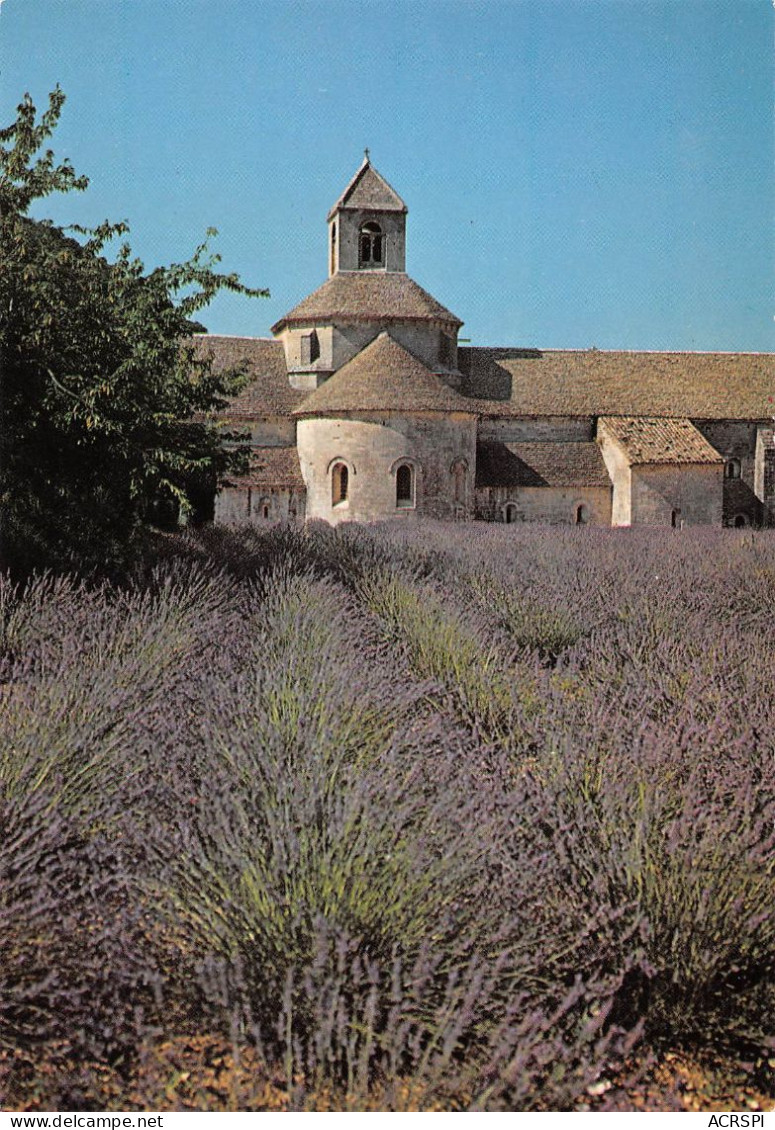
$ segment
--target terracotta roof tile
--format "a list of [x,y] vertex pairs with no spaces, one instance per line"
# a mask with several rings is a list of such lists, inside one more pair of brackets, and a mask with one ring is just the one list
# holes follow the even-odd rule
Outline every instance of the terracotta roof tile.
[[355,411],[453,411],[473,413],[470,403],[453,390],[387,333],[383,332],[316,390],[310,393],[294,415],[313,415]]
[[625,452],[631,464],[675,463],[722,463],[722,457],[688,419],[673,419],[617,416],[600,419],[598,428],[617,440]]
[[266,447],[253,450],[250,455],[250,464],[248,472],[244,475],[229,478],[229,485],[240,488],[254,487],[267,489],[288,487],[303,490],[305,485],[301,473],[297,447]]
[[436,320],[459,326],[463,323],[407,275],[402,272],[368,271],[353,271],[336,273],[276,323],[271,332],[277,332],[286,324],[344,320],[349,318],[370,319],[383,322],[394,320],[424,321]]
[[529,443],[504,443],[496,441],[483,441],[477,446],[476,487],[516,486],[525,487],[611,487],[611,482],[599,446],[592,442],[558,443],[549,442]]
[[251,381],[220,415],[224,418],[236,420],[270,416],[288,416],[303,398],[304,394],[292,388],[289,383],[283,343],[268,339],[233,337],[214,335],[195,335],[194,344],[201,352],[211,355],[215,369],[242,368],[253,377]]
[[367,157],[328,214],[329,221],[339,209],[363,209],[377,211],[394,211],[406,213],[408,208],[398,194],[373,167]]
[[486,415],[509,416],[576,415],[640,415],[654,417],[686,417],[696,419],[762,419],[772,416],[775,393],[775,354],[609,352],[605,351],[554,351],[470,348],[461,347],[457,358],[463,377],[462,392],[482,402],[477,409]]

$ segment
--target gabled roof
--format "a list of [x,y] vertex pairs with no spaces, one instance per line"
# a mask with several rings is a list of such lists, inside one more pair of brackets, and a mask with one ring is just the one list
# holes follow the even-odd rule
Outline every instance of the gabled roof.
[[356,411],[396,411],[401,412],[424,411],[475,413],[470,404],[387,333],[383,332],[306,398],[293,414],[298,416],[335,414]]
[[767,419],[775,412],[775,354],[687,353],[464,348],[458,350],[458,363],[463,376],[462,392],[480,401],[478,411],[489,416],[585,416],[616,415],[705,419]]
[[723,463],[722,457],[688,419],[671,419],[617,416],[601,419],[598,425],[604,435],[609,435],[620,444],[626,455],[630,464],[672,464]]
[[276,323],[271,330],[275,334],[288,324],[304,324],[353,319],[383,321],[420,321],[437,320],[459,328],[463,323],[404,272],[358,271],[336,273]]
[[477,445],[476,487],[611,487],[611,482],[599,446],[593,442],[570,442],[503,443],[498,441],[482,441]]
[[193,339],[195,348],[203,354],[211,357],[215,371],[241,368],[251,376],[251,381],[233,401],[220,414],[223,418],[236,420],[272,416],[288,416],[305,394],[292,388],[289,383],[283,343],[270,339],[234,337],[204,334],[196,334]]
[[407,207],[395,191],[373,167],[367,155],[360,167],[330,211],[328,217],[330,221],[338,210],[354,210],[363,209],[373,211],[387,211],[407,213]]

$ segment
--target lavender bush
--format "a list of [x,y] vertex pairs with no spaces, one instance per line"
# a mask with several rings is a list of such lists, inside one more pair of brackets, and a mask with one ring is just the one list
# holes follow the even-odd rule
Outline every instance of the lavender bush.
[[[623,1072],[638,1040],[643,1051],[709,1047],[763,1066],[772,1056],[775,1007],[775,840],[773,635],[775,540],[768,534],[430,526],[207,531],[172,539],[122,587],[44,576],[19,589],[0,581],[0,968],[0,1047],[21,1049],[34,1065],[64,1047],[73,1063],[109,1064],[125,1078],[112,1101],[127,1104],[134,1072],[169,1038],[224,1038],[283,1080],[287,1104],[298,1109],[570,1109]],[[47,1093],[60,1106],[84,1104],[72,1070]],[[34,1074],[7,1084],[20,1106],[41,1083]]]

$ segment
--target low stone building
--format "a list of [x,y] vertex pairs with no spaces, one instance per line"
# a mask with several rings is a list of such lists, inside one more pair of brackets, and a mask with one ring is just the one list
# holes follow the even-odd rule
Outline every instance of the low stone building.
[[462,322],[405,273],[407,206],[370,163],[368,155],[328,215],[329,279],[272,327],[273,339],[197,335],[197,345],[220,368],[244,367],[251,381],[221,415],[251,451],[249,473],[221,486],[215,501],[215,521],[228,523],[320,519],[330,522],[420,518],[609,525],[775,525],[775,450],[772,415],[775,392],[775,355],[472,348],[457,344]]
[[723,474],[724,460],[687,418],[671,419],[611,416],[599,418],[597,433],[602,455],[613,484],[612,517],[614,525],[632,525],[637,524],[681,526],[685,523],[695,525],[722,524]]
[[540,521],[552,524],[611,524],[613,487],[599,446],[593,442],[544,442],[510,443],[483,440],[478,444],[476,482],[476,513],[481,518],[502,522]]

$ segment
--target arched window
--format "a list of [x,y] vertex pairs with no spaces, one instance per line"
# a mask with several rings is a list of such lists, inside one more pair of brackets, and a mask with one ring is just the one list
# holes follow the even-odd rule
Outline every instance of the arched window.
[[674,528],[682,528],[681,511],[679,510],[673,510],[671,513],[671,526]]
[[334,273],[336,269],[336,242],[337,238],[336,221],[334,221],[331,228],[331,249],[330,270],[330,274]]
[[737,514],[734,519],[734,526],[737,528],[743,528],[747,527],[748,523],[747,517],[743,514]]
[[264,496],[259,499],[254,499],[254,513],[264,520],[268,520],[271,516],[272,510],[272,500],[268,497]]
[[575,513],[575,523],[578,525],[583,525],[588,523],[589,519],[589,511],[587,505],[581,504],[577,506]]
[[348,467],[343,463],[340,462],[335,464],[332,470],[332,506],[340,505],[346,502],[348,498],[349,474]]
[[516,522],[517,518],[517,506],[513,502],[506,505],[504,512],[504,521],[508,524],[512,524]]
[[727,461],[725,468],[725,475],[727,479],[739,479],[741,476],[741,462],[737,459],[731,459]]
[[401,464],[396,471],[396,504],[397,508],[412,508],[414,505],[414,479],[412,467],[408,464]]
[[384,238],[381,227],[376,223],[372,221],[366,223],[361,227],[359,237],[359,267],[378,266],[383,266],[383,246]]
[[300,344],[300,358],[302,366],[314,363],[320,356],[320,347],[318,335],[316,330],[312,330],[309,334],[302,334]]
[[467,465],[464,460],[458,460],[452,466],[451,471],[454,482],[454,503],[465,503]]

